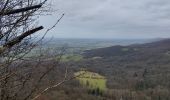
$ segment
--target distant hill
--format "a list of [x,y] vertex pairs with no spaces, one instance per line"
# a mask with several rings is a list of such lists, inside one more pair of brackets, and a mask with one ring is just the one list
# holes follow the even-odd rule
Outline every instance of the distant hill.
[[[81,61],[74,64],[72,62],[68,65],[71,66],[77,71],[74,72],[78,72],[76,69],[80,68],[81,67],[87,69],[88,71],[97,73],[106,77],[107,79],[106,85],[108,90],[114,91],[112,94],[115,94],[115,89],[120,90],[119,93],[123,93],[121,92],[124,91],[130,90],[129,95],[133,94],[132,93],[132,92],[140,95],[139,98],[134,98],[137,100],[143,100],[147,98],[150,100],[151,97],[154,100],[170,100],[169,98],[170,94],[170,61],[170,39],[163,39],[165,40],[160,40],[153,42],[142,44],[135,44],[127,46],[123,46],[119,45],[103,48],[101,48],[90,50],[86,50],[83,54],[85,58]],[[142,96],[146,98],[144,98],[140,97]],[[155,93],[159,93],[160,94],[155,94]],[[127,96],[127,92],[125,92],[126,94]],[[111,99],[109,100],[113,100],[115,99]],[[166,94],[168,95],[163,95]]]
[[90,50],[85,51],[83,54],[84,56],[88,58],[93,57],[105,57],[122,56],[126,56],[130,55],[134,57],[136,54],[139,58],[140,57],[144,56],[142,55],[149,56],[159,55],[163,53],[167,53],[168,54],[170,50],[170,39],[163,39],[165,40],[161,40],[154,42],[142,44],[137,44],[126,46],[122,46],[118,45],[110,47],[96,49]]

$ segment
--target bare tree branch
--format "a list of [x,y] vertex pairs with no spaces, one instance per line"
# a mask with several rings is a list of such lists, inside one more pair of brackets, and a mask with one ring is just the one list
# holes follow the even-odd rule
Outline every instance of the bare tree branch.
[[38,5],[37,5],[23,8],[11,10],[7,10],[7,11],[0,12],[0,16],[8,15],[17,13],[24,12],[35,9],[43,7],[42,6],[42,4]]
[[[55,88],[66,82],[70,81],[70,80],[74,79],[82,75],[84,75],[86,73],[86,71],[76,76],[71,77],[71,78],[67,79],[64,77],[63,81],[60,82],[43,90],[43,91],[40,92],[38,95],[35,96],[32,100],[35,100],[38,99],[41,95],[48,91],[49,89]],[[67,74],[67,71],[66,71],[65,76]],[[67,69],[66,69],[67,70]]]
[[35,28],[24,33],[10,41],[6,43],[3,47],[7,47],[10,48],[14,45],[21,42],[24,38],[38,31],[43,29],[43,26],[42,26]]

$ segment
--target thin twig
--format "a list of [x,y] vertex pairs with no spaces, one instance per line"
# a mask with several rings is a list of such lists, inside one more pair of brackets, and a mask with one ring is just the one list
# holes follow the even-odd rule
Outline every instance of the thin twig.
[[85,74],[86,72],[85,70],[85,72],[80,74],[76,76],[70,77],[72,78],[66,79],[64,77],[64,80],[58,83],[57,84],[47,88],[42,91],[31,100],[36,100],[37,99],[43,94],[50,89],[55,88],[64,83],[71,80],[76,78],[80,76]]

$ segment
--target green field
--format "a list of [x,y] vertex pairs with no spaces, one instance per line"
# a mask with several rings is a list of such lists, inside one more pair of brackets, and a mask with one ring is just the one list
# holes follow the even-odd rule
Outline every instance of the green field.
[[123,50],[124,52],[129,51],[129,48],[122,48],[122,52]]
[[76,72],[75,74],[77,77],[78,75],[77,80],[79,80],[80,84],[90,89],[98,89],[102,91],[106,90],[106,78],[104,76],[100,75],[97,73],[86,71],[78,71],[80,72]]
[[64,62],[74,61],[75,62],[83,60],[83,57],[81,55],[75,54],[65,54],[67,55],[64,55],[61,57],[61,61]]

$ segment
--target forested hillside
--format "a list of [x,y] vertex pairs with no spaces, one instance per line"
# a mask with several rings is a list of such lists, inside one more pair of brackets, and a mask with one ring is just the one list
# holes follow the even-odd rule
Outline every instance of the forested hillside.
[[[167,40],[163,40],[155,42],[137,45],[121,46],[114,46],[110,47],[91,50],[85,51],[83,60],[76,62],[67,62],[67,64],[72,71],[76,72],[83,69],[103,75],[106,79],[106,90],[99,92],[93,88],[92,90],[85,86],[81,85],[78,80],[73,80],[59,88],[64,92],[57,92],[53,91],[52,93],[57,93],[57,95],[63,95],[71,97],[63,100],[74,100],[79,98],[81,100],[138,100],[170,100],[170,78],[169,80],[170,72],[170,56],[169,52],[170,48],[170,39],[165,39]],[[89,85],[89,82],[83,82]],[[81,95],[82,97],[78,96]],[[51,99],[54,100],[56,99]]]

